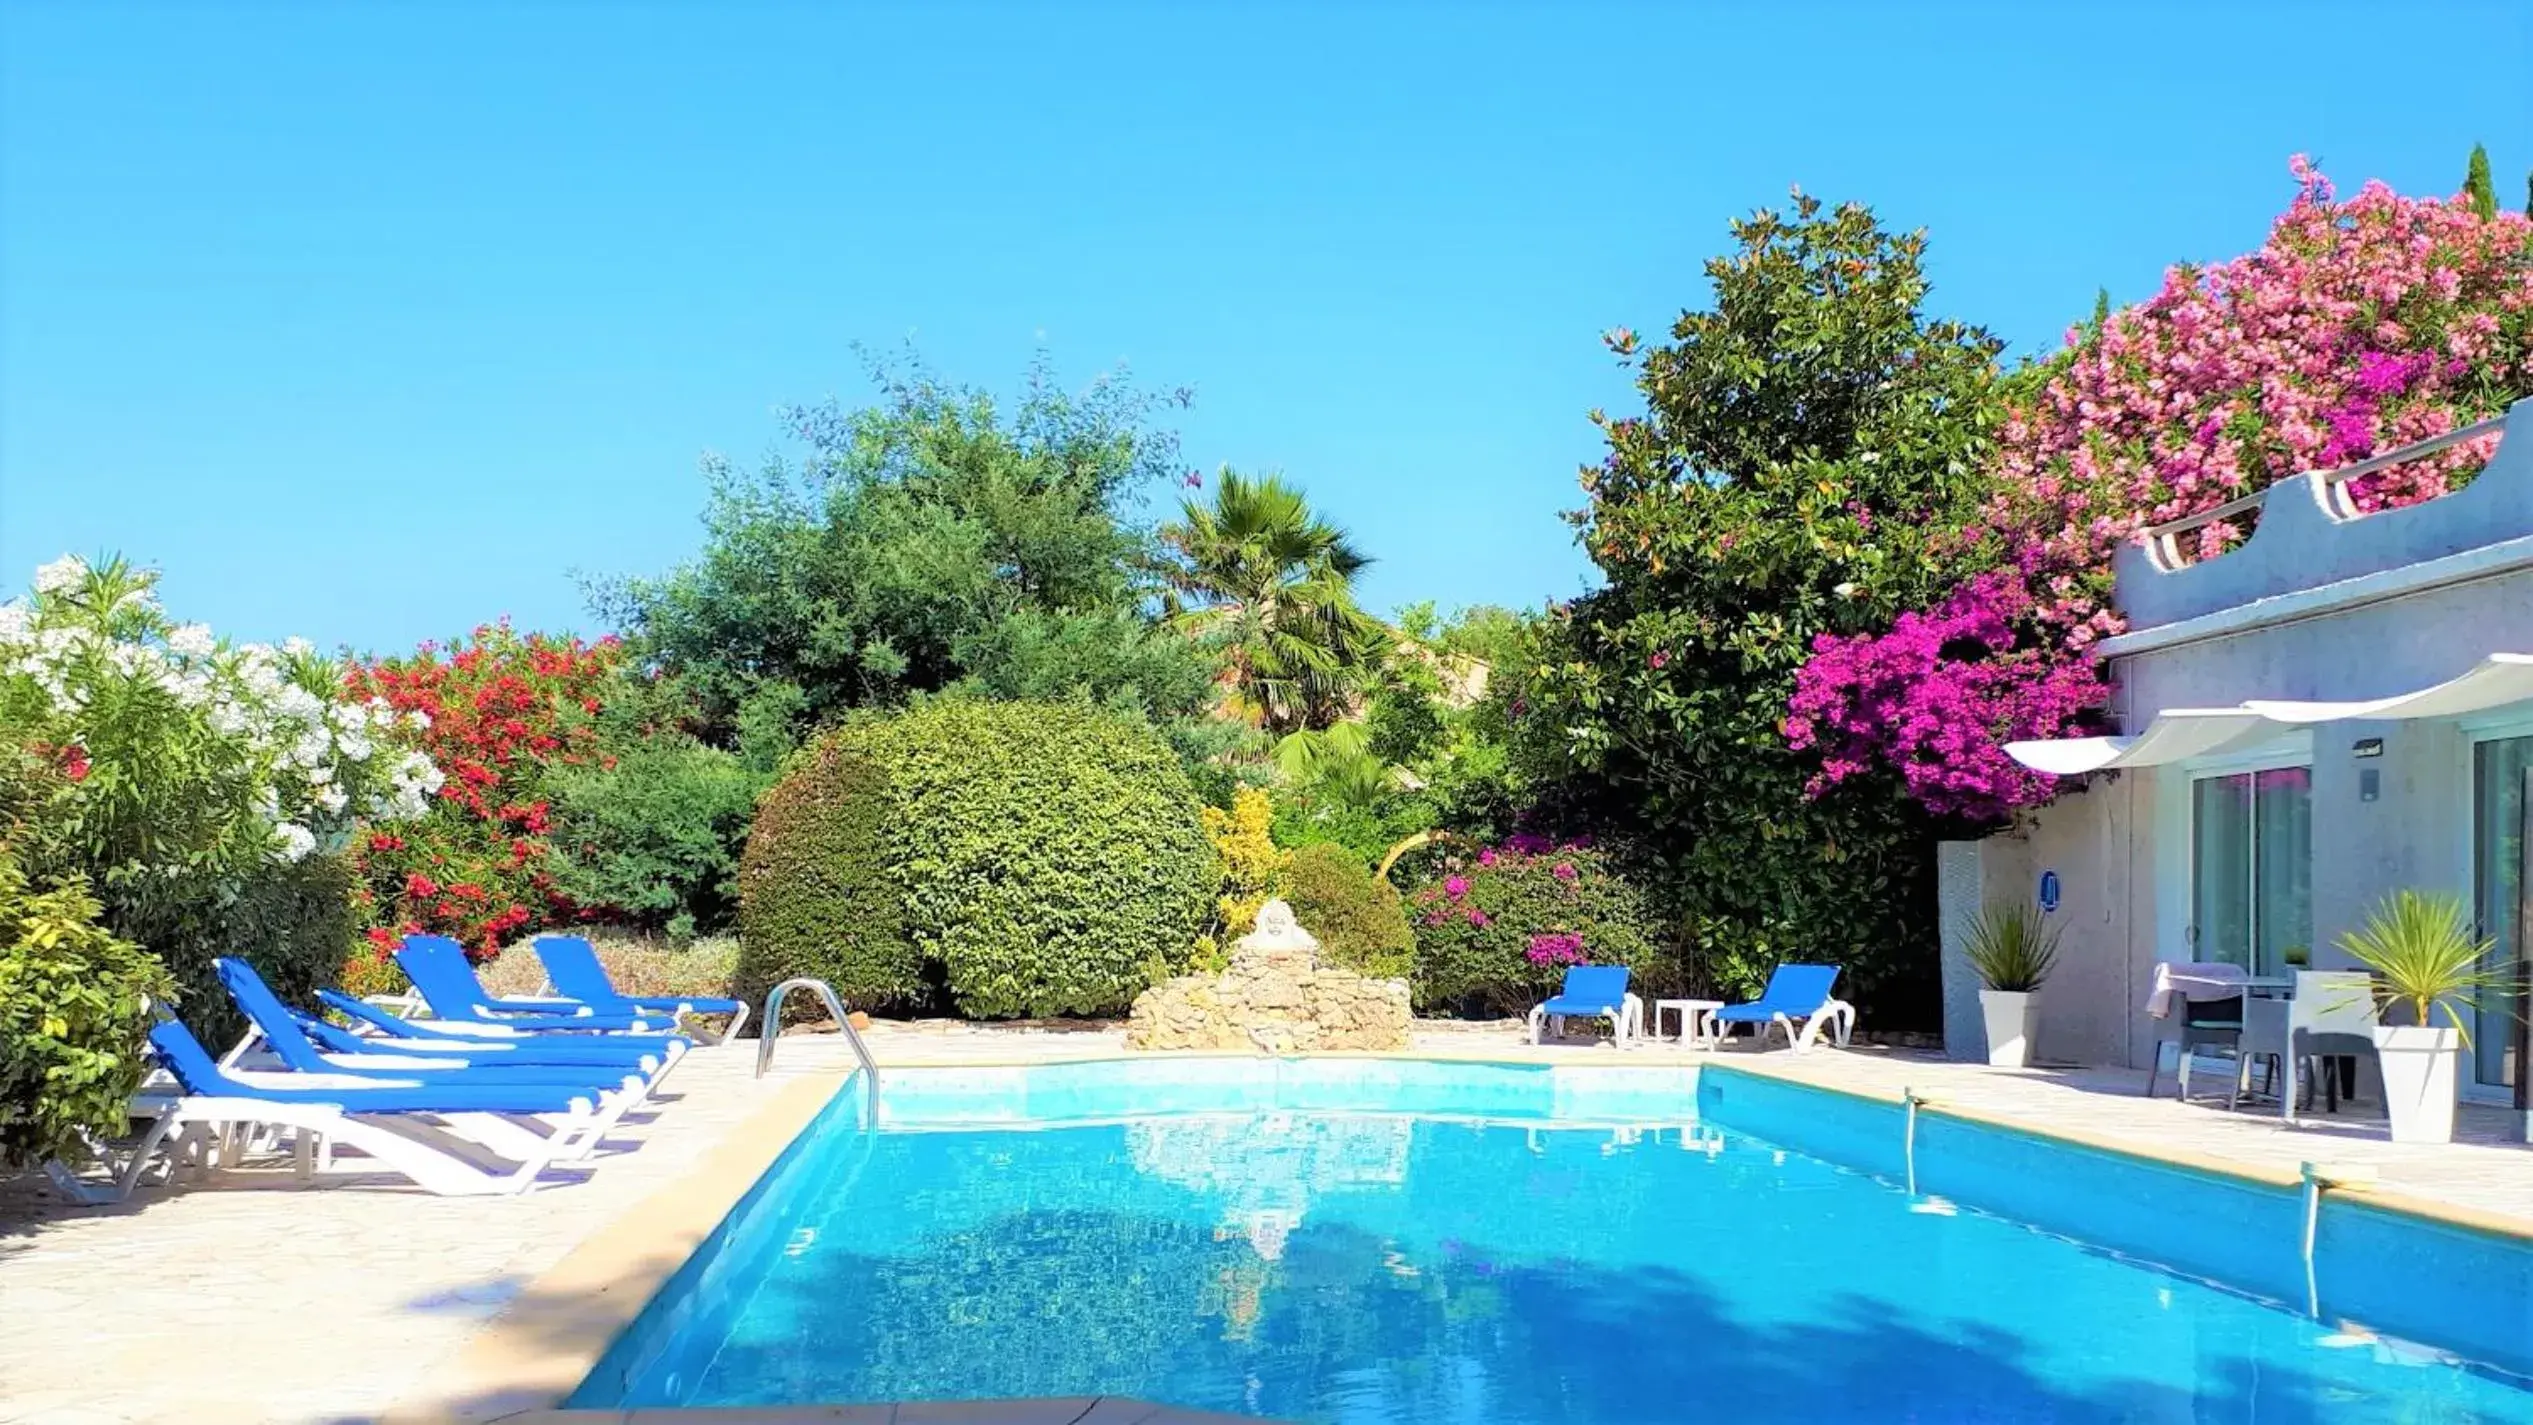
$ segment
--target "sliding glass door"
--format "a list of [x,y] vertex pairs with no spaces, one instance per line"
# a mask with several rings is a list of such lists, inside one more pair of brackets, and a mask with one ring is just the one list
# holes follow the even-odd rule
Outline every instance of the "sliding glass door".
[[2309,768],[2295,767],[2198,776],[2192,781],[2192,947],[2195,960],[2235,963],[2260,976],[2284,973],[2290,952],[2310,949],[2311,798]]
[[[2525,942],[2518,912],[2523,860],[2526,769],[2533,766],[2533,735],[2480,741],[2474,748],[2474,845],[2477,912],[2481,933],[2496,941],[2489,966],[2506,973],[2510,984],[2523,956]],[[2516,997],[2502,986],[2485,991],[2478,1000],[2471,1038],[2475,1082],[2489,1088],[2512,1088],[2524,1067],[2517,1063]]]

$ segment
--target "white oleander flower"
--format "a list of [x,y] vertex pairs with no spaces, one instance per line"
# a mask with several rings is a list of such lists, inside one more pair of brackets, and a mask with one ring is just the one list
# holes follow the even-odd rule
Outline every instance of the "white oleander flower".
[[322,723],[326,709],[323,701],[303,686],[292,684],[282,688],[274,700],[278,713],[306,723]]
[[303,637],[293,636],[285,639],[281,646],[281,650],[284,655],[295,658],[307,656],[314,651],[314,645]]
[[333,782],[335,778],[335,769],[329,764],[321,764],[308,768],[307,779],[312,787],[323,787]]
[[214,730],[225,736],[234,736],[245,732],[250,725],[250,718],[235,702],[223,698],[214,703],[209,712],[209,720]]
[[332,740],[322,728],[303,733],[289,750],[289,759],[301,767],[313,769],[327,762],[332,749]]
[[275,842],[275,859],[284,862],[297,862],[313,852],[317,844],[314,834],[305,827],[293,822],[284,822],[277,825],[274,832]]
[[0,605],[0,647],[15,646],[27,642],[31,635],[31,612],[23,601],[13,600]]
[[33,584],[38,594],[53,594],[72,588],[86,579],[89,570],[84,561],[75,555],[66,553],[57,560],[40,566],[35,572]]
[[316,793],[315,802],[324,810],[330,814],[339,814],[348,803],[348,795],[340,787],[328,786]]
[[344,760],[355,762],[366,761],[374,752],[374,745],[367,737],[357,732],[343,732],[337,738],[337,750]]
[[185,658],[200,658],[209,656],[216,650],[216,640],[210,628],[201,622],[178,626],[167,635],[166,641],[170,650]]

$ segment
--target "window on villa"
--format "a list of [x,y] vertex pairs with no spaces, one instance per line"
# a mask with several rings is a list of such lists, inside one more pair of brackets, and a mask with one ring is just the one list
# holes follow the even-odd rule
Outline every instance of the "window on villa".
[[2285,972],[2289,951],[2310,948],[2311,801],[2309,768],[2295,767],[2197,777],[2192,784],[2192,944],[2194,959],[2238,964],[2262,976]]
[[[2533,735],[2482,741],[2474,749],[2474,834],[2477,913],[2481,932],[2496,940],[2491,966],[2511,971],[2520,963],[2525,943],[2519,918],[2519,892],[2523,865],[2526,773],[2533,765]],[[2513,1018],[2515,996],[2495,988],[2480,996],[2472,1035],[2475,1078],[2480,1085],[2511,1088],[2520,1072]]]

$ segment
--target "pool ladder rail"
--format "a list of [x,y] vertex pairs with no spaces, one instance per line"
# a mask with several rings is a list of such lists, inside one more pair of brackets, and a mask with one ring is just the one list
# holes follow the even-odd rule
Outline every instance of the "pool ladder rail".
[[760,1025],[760,1037],[754,1074],[761,1079],[769,1069],[781,1029],[780,1010],[785,994],[796,988],[812,989],[822,1000],[857,1057],[875,1097],[880,1074],[863,1038],[853,1025],[845,1005],[829,983],[810,977],[796,977],[776,985],[767,996]]

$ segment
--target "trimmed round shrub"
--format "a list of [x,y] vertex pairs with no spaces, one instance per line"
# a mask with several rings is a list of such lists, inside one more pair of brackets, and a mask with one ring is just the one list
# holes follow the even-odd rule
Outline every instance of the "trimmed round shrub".
[[742,947],[734,976],[736,992],[753,1000],[784,979],[805,975],[825,980],[853,1007],[907,1003],[924,993],[920,959],[907,935],[901,886],[893,868],[888,838],[893,811],[887,776],[846,730],[829,734],[794,755],[780,779],[761,796],[738,874]]
[[1388,882],[1376,878],[1353,853],[1340,846],[1322,843],[1299,848],[1288,857],[1282,875],[1284,893],[1300,925],[1318,938],[1323,953],[1336,964],[1379,978],[1404,978],[1410,973],[1415,943],[1401,896]]
[[1567,967],[1579,963],[1628,966],[1642,974],[1653,972],[1660,925],[1644,894],[1614,870],[1605,854],[1582,844],[1557,846],[1519,836],[1506,845],[1436,857],[1426,880],[1406,897],[1415,940],[1412,990],[1418,1009],[1476,1017],[1522,1013],[1557,988]]
[[1199,815],[1200,801],[1175,751],[1148,723],[1084,704],[942,700],[847,730],[840,739],[886,772],[889,808],[885,829],[907,930],[918,960],[938,963],[960,1011],[979,1018],[1120,1012],[1172,957],[1184,957],[1206,920],[1222,871]]

